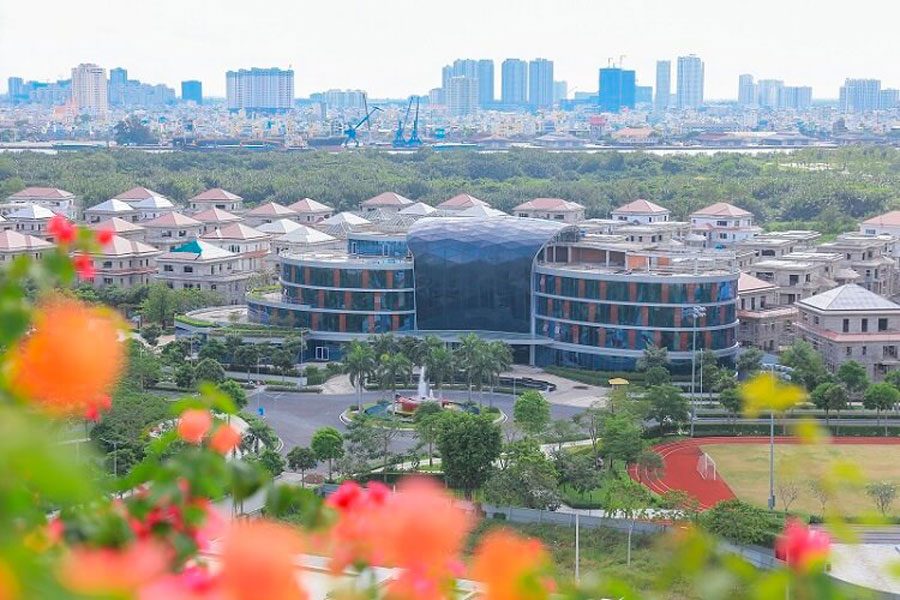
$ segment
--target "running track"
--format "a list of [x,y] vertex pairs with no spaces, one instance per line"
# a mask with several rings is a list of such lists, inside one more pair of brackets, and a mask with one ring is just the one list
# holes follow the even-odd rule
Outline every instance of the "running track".
[[[720,477],[715,480],[703,479],[697,470],[698,460],[702,454],[701,446],[712,444],[769,444],[769,438],[764,436],[752,437],[711,437],[686,439],[660,444],[651,449],[663,459],[664,465],[662,477],[648,477],[644,474],[639,475],[635,466],[628,468],[631,478],[641,483],[657,494],[663,494],[670,490],[682,490],[695,497],[702,509],[709,509],[718,502],[735,498],[735,495],[724,480]],[[872,444],[877,445],[900,444],[900,438],[880,437],[840,437],[831,439],[831,444]],[[775,436],[775,444],[799,444],[798,438]]]

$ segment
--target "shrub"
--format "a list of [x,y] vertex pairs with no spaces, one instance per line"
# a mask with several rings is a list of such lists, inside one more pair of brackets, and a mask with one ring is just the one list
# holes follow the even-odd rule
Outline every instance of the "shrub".
[[711,533],[737,543],[772,546],[776,538],[782,530],[784,525],[782,516],[748,504],[736,499],[721,502],[701,515],[700,520],[701,525]]

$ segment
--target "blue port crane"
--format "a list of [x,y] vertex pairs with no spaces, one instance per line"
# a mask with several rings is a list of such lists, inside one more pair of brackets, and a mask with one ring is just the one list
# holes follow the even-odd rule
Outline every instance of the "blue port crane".
[[359,142],[357,132],[358,128],[365,124],[371,130],[371,118],[374,113],[382,110],[376,106],[369,110],[367,103],[367,99],[365,95],[363,95],[365,115],[356,124],[348,126],[344,131],[346,137],[343,143],[343,146],[348,146],[350,142],[354,143],[355,147],[359,147]]
[[[424,145],[418,134],[418,128],[420,96],[410,96],[403,118],[398,120],[398,125],[392,145],[394,148],[401,148],[418,147]],[[407,140],[405,135],[405,131],[412,109],[412,105],[415,100],[415,111],[410,136]]]

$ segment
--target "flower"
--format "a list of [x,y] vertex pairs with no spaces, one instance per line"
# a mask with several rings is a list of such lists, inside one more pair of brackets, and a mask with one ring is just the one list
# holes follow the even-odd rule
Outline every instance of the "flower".
[[54,215],[49,221],[47,227],[48,232],[53,236],[56,242],[62,245],[70,244],[75,240],[76,234],[76,229],[73,224],[61,215]]
[[210,438],[209,443],[210,448],[221,454],[227,454],[237,447],[241,440],[241,433],[229,424],[223,424],[218,427]]
[[523,538],[512,532],[502,529],[489,532],[481,542],[476,550],[472,567],[472,576],[486,586],[486,600],[539,600],[547,598],[552,590],[552,586],[545,576],[549,563],[549,558],[546,551],[537,540]]
[[298,581],[296,559],[303,546],[302,540],[296,530],[287,525],[261,520],[245,521],[234,523],[223,541],[221,553],[221,578],[223,587],[231,600],[254,600],[262,598],[269,600],[301,600],[307,598]]
[[184,569],[181,573],[165,575],[142,588],[138,597],[141,600],[157,600],[163,598],[167,600],[225,600],[226,597],[222,588],[221,579],[215,576],[205,568],[197,565],[193,565]]
[[791,519],[787,523],[783,532],[776,542],[776,556],[782,559],[793,569],[797,571],[807,571],[824,562],[830,551],[830,539],[827,532],[812,529],[795,519]]
[[797,385],[784,383],[775,375],[771,373],[762,373],[743,384],[739,389],[740,394],[744,401],[746,415],[752,417],[758,415],[761,411],[766,410],[780,411],[788,409],[805,399],[806,395],[803,389]]
[[59,577],[64,586],[75,593],[89,595],[125,595],[135,592],[164,573],[169,563],[169,552],[157,543],[150,540],[142,540],[120,549],[78,547],[65,557],[60,568]]
[[78,254],[73,260],[73,264],[79,277],[86,280],[91,279],[97,274],[93,264],[93,261],[89,255],[83,254]]
[[94,422],[99,421],[100,415],[101,413],[110,410],[112,403],[111,398],[107,395],[102,395],[97,398],[96,404],[87,407],[84,414],[85,419]]
[[180,437],[185,441],[192,444],[200,444],[202,440],[211,428],[213,421],[212,416],[208,410],[202,409],[188,409],[181,414],[177,427],[177,431]]
[[341,484],[335,492],[328,497],[327,504],[340,511],[349,510],[363,501],[365,497],[365,493],[362,487],[356,481],[348,480]]
[[95,236],[98,243],[104,246],[110,243],[114,235],[114,231],[107,229],[101,229],[96,232]]
[[84,415],[93,408],[100,409],[109,405],[109,394],[117,381],[124,365],[124,348],[119,339],[120,321],[109,309],[88,306],[76,300],[57,298],[42,305],[34,312],[33,331],[16,346],[12,348],[6,358],[11,388],[25,399],[32,401],[51,413],[62,415]]

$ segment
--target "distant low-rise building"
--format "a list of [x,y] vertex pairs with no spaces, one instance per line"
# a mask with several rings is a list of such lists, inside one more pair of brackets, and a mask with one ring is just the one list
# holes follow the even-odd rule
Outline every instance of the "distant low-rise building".
[[860,233],[867,235],[880,235],[887,234],[893,236],[897,241],[892,249],[892,254],[895,258],[900,259],[900,210],[894,210],[871,218],[864,221],[860,224]]
[[188,200],[189,209],[194,212],[198,212],[213,208],[233,212],[243,210],[243,198],[239,196],[221,188],[213,188],[204,191],[196,195]]
[[58,188],[46,187],[28,187],[7,197],[6,204],[0,207],[0,214],[16,211],[15,205],[34,204],[46,208],[71,220],[78,218],[78,199],[75,194]]
[[269,254],[271,246],[270,242],[271,236],[242,223],[235,223],[200,236],[203,241],[210,243],[237,255],[239,259],[235,268],[248,272],[262,272],[264,258]]
[[52,242],[52,236],[47,229],[50,220],[54,217],[55,213],[48,209],[38,205],[30,204],[25,204],[18,209],[6,215],[6,219],[12,229],[20,233],[28,234],[45,239]]
[[222,209],[214,208],[210,208],[192,215],[192,218],[202,223],[201,233],[205,234],[230,224],[243,222],[243,218]]
[[297,213],[296,221],[300,223],[309,224],[319,222],[333,215],[333,208],[310,198],[304,198],[289,205],[288,208]]
[[297,219],[297,212],[285,206],[275,202],[269,202],[260,205],[250,210],[244,214],[244,219],[247,225],[254,227],[281,219]]
[[145,241],[163,251],[168,251],[174,247],[182,245],[188,241],[198,238],[202,234],[203,223],[190,217],[177,212],[171,212],[151,220],[145,221],[140,224],[146,229]]
[[136,222],[139,218],[138,210],[134,206],[123,201],[113,198],[100,203],[85,209],[84,214],[85,221],[89,224],[98,223],[113,218],[118,218],[125,221]]
[[90,255],[96,273],[91,282],[96,287],[116,286],[123,288],[129,288],[150,283],[156,271],[155,258],[161,254],[158,249],[145,243],[118,236],[114,236],[108,244],[103,245],[98,252]]
[[671,212],[669,210],[659,205],[644,199],[637,199],[615,209],[611,213],[612,219],[620,221],[624,221],[632,223],[641,223],[646,224],[669,221]]
[[843,233],[830,242],[825,242],[815,247],[816,252],[839,254],[844,257],[843,266],[856,272],[859,276],[856,283],[875,293],[888,298],[894,296],[898,291],[898,268],[897,259],[893,257],[893,250],[897,243],[897,238],[889,234],[872,235],[855,233]]
[[754,237],[763,230],[759,227],[754,225],[752,213],[726,202],[718,202],[690,214],[691,227],[694,233],[705,236],[707,240],[707,247],[715,248],[720,246],[725,247],[733,245],[743,240]]
[[172,289],[196,289],[220,294],[227,304],[239,304],[243,302],[251,273],[240,268],[241,257],[234,253],[201,240],[194,240],[176,248],[157,257],[157,279]]
[[5,230],[0,233],[0,266],[10,262],[19,256],[26,256],[38,260],[42,257],[44,252],[48,251],[54,247],[54,244],[38,237],[28,234],[22,233],[12,230]]
[[135,241],[145,241],[146,229],[140,225],[117,217],[114,217],[109,219],[88,225],[89,228],[95,231],[108,231],[123,238]]
[[796,307],[778,305],[779,287],[773,284],[742,272],[738,281],[738,307],[737,314],[739,322],[738,341],[743,346],[756,347],[766,352],[778,352],[780,348],[791,343],[795,330],[794,325],[798,312]]
[[396,213],[413,203],[413,201],[401,195],[394,192],[384,192],[366,200],[361,203],[361,209],[364,216],[380,212],[387,212]]
[[806,250],[812,247],[821,235],[819,232],[808,230],[791,230],[785,231],[764,233],[739,241],[735,246],[735,250],[741,252],[752,252],[757,260],[765,260],[773,258],[780,258],[789,253]]
[[460,193],[436,205],[435,208],[440,211],[455,213],[463,211],[476,206],[489,206],[488,203],[469,194],[465,193]]
[[870,378],[881,381],[888,372],[900,367],[900,306],[858,285],[848,284],[797,302],[799,312],[798,331],[801,338],[809,342],[823,357],[828,368],[834,372],[846,361],[853,360],[865,365]]
[[154,191],[144,187],[136,187],[116,195],[114,199],[122,201],[132,206],[138,213],[138,220],[142,221],[155,219],[165,214],[175,211],[175,206],[168,198]]
[[576,223],[585,220],[585,207],[579,203],[558,198],[537,198],[518,205],[512,210],[514,215],[520,217],[537,218],[572,223]]
[[751,265],[748,270],[753,277],[773,284],[778,287],[775,294],[778,306],[789,306],[800,300],[823,292],[836,286],[836,282],[824,276],[825,266],[822,262],[785,260],[781,259],[769,259],[756,262]]

